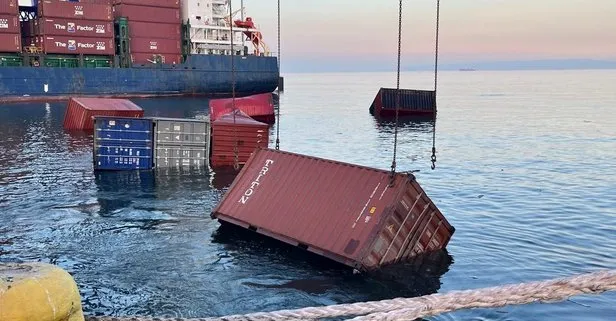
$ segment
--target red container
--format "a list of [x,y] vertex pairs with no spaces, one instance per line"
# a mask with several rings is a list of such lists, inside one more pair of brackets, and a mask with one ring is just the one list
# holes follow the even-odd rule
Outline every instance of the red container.
[[20,21],[18,16],[14,14],[10,15],[5,14],[1,14],[0,17],[0,33],[7,33],[12,34],[19,33],[21,32]]
[[21,52],[21,36],[19,33],[15,34],[12,34],[0,33],[0,52],[6,52],[4,53],[12,52],[10,53],[17,52]]
[[229,167],[234,165],[235,155],[234,149],[237,140],[238,150],[238,161],[239,165],[243,165],[257,147],[267,147],[269,142],[269,125],[259,122],[251,118],[240,110],[235,110],[235,124],[234,121],[233,112],[221,116],[216,120],[211,122],[212,131],[211,146],[211,158],[210,163],[212,167]]
[[38,2],[38,16],[45,18],[66,18],[90,20],[113,21],[112,6],[110,5],[82,2],[71,2],[56,0],[43,0]]
[[179,9],[142,6],[134,5],[120,4],[113,7],[115,17],[127,17],[129,21],[149,22],[166,23],[179,23],[181,22]]
[[177,54],[181,54],[181,40],[150,38],[131,38],[130,41],[130,48],[131,52],[144,53],[162,53]]
[[115,51],[114,46],[114,38],[100,38],[78,37],[56,36],[39,36],[37,39],[37,45],[43,48],[44,53],[65,54],[76,54],[99,55],[114,55]]
[[445,248],[454,232],[453,228],[417,182],[412,174],[397,173],[390,187],[390,172],[351,164],[270,149],[257,149],[242,169],[219,204],[212,212],[213,218],[240,226],[329,258],[360,271],[371,271],[390,264],[409,259],[417,255]]
[[0,14],[13,14],[18,15],[19,11],[18,0],[3,0],[1,1],[0,2]]
[[129,27],[129,38],[142,37],[148,37],[155,36],[160,39],[181,39],[181,26],[179,23],[169,24],[162,23],[140,22],[131,21],[128,25]]
[[52,35],[65,36],[69,36],[110,38],[114,36],[113,23],[111,22],[76,19],[48,18],[38,18],[35,23],[35,27],[39,35],[54,36]]
[[[235,107],[245,113],[252,118],[258,121],[270,124],[275,122],[274,104],[273,103],[272,93],[264,93],[245,97],[235,98]],[[210,120],[212,121],[217,119],[221,115],[231,112],[233,109],[233,99],[229,98],[222,99],[213,99],[209,101],[210,113]]]
[[68,103],[64,120],[64,128],[70,130],[83,130],[88,131],[93,130],[94,123],[93,116],[107,116],[130,117],[141,118],[144,114],[142,108],[130,101],[125,99],[87,98],[71,98]]
[[[425,90],[418,90],[400,89],[400,98],[398,110],[399,116],[429,116],[436,113],[436,100],[435,91]],[[369,110],[371,114],[381,117],[395,117],[397,98],[397,92],[395,88],[381,88],[375,97]]]
[[114,5],[120,4],[133,5],[147,6],[156,7],[173,8],[180,9],[180,0],[113,0]]
[[163,54],[141,53],[131,53],[131,60],[133,64],[151,64],[156,62],[154,55],[158,55],[162,57],[162,64],[178,64],[181,62],[182,56],[173,54]]

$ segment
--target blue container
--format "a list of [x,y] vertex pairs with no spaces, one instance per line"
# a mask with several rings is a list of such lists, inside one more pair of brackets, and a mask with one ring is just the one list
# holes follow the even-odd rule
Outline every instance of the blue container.
[[153,123],[152,119],[140,118],[116,117],[104,117],[99,116],[94,118],[94,140],[93,157],[95,170],[147,170],[152,169],[153,163]]

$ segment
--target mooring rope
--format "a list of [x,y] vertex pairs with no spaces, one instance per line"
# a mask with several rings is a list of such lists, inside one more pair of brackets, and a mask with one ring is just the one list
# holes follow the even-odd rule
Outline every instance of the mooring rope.
[[315,320],[323,318],[344,317],[354,317],[352,321],[381,320],[411,320],[463,309],[500,307],[508,305],[517,305],[535,302],[551,303],[564,300],[575,295],[588,294],[598,294],[608,291],[616,291],[616,270],[608,270],[565,278],[508,285],[472,290],[454,291],[442,294],[435,294],[412,298],[400,298],[387,300],[295,309],[227,316],[223,317],[190,319],[178,318],[109,317],[86,317],[86,321],[256,321],[305,320]]

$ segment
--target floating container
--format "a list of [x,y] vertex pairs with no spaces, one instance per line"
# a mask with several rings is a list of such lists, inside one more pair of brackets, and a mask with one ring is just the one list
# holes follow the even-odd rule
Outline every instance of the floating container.
[[126,99],[89,98],[70,98],[66,111],[63,125],[65,129],[72,130],[83,130],[88,131],[94,128],[93,116],[99,116],[128,117],[137,118],[143,117],[144,113],[141,107]]
[[0,33],[6,33],[13,34],[20,33],[21,29],[19,17],[15,14],[0,14]]
[[152,169],[152,165],[153,143],[152,139],[153,131],[153,123],[151,119],[144,118],[118,117],[102,117],[98,116],[94,118],[94,146],[93,150],[94,170],[145,170]]
[[179,167],[207,167],[209,163],[210,128],[210,124],[209,120],[186,119],[170,118],[153,118],[154,124],[154,167],[158,168]]
[[84,37],[107,38],[112,38],[114,34],[113,26],[112,22],[99,21],[75,19],[49,18],[40,18],[36,20],[35,25],[38,35],[44,36],[66,36],[73,37],[77,36]]
[[[163,64],[177,64],[181,63],[182,56],[178,54],[164,54],[142,53],[131,53],[131,62],[134,64],[147,64],[158,63],[158,61]],[[158,55],[158,60],[157,58]]]
[[[211,141],[212,147],[211,158],[210,163],[212,167],[229,167],[234,165],[235,157],[235,152],[234,152],[236,141],[238,146],[238,161],[239,165],[244,165],[254,150],[259,147],[267,147],[269,142],[269,127],[266,123],[259,122],[251,118],[240,110],[236,109],[235,111],[221,116],[211,123],[212,129],[212,137]],[[235,126],[234,123],[233,114],[235,114]]]
[[10,53],[17,52],[21,52],[21,35],[18,33],[14,34],[0,33],[0,52]]
[[[262,93],[264,94],[251,95],[251,96],[236,98],[235,103],[236,108],[240,110],[252,118],[258,121],[270,124],[275,122],[275,114],[272,93]],[[211,121],[215,120],[222,115],[231,112],[233,108],[232,98],[225,98],[223,99],[212,99],[209,103]]]
[[182,51],[180,38],[176,40],[170,39],[165,39],[143,38],[131,38],[130,41],[130,48],[131,52],[140,53],[158,53],[181,54]]
[[113,7],[115,17],[126,17],[130,21],[148,22],[167,23],[175,23],[180,24],[181,22],[179,9],[155,7],[139,5],[118,4]]
[[[399,116],[412,116],[433,115],[436,111],[436,98],[435,91],[425,90],[418,90],[400,89],[400,97]],[[372,115],[386,117],[390,117],[395,116],[396,106],[396,97],[397,93],[395,88],[381,88],[377,94],[369,110]]]
[[64,54],[70,54],[107,55],[114,55],[115,51],[113,38],[101,38],[81,37],[59,36],[38,36],[36,41],[37,45],[41,47],[45,53]]
[[336,161],[269,149],[256,149],[212,214],[212,218],[240,226],[329,258],[360,271],[370,271],[429,252],[445,248],[454,232],[453,228],[418,183],[412,174],[397,173],[390,187],[390,172]]
[[19,11],[18,0],[3,0],[1,1],[0,2],[0,14],[13,14],[18,15]]
[[38,2],[38,16],[44,18],[60,18],[79,19],[90,20],[113,21],[112,6],[107,4],[100,4],[85,2],[72,2],[57,0],[43,0]]
[[116,5],[120,4],[133,5],[147,6],[156,7],[171,8],[180,9],[180,0],[114,0],[112,4]]
[[128,25],[129,27],[129,37],[131,38],[150,37],[154,34],[157,39],[175,39],[173,40],[181,39],[181,25],[178,23],[169,24],[167,23],[163,23],[141,22],[129,21]]

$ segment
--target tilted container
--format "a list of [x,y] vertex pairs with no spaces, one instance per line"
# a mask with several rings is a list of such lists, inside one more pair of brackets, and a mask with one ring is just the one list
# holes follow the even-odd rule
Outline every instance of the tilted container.
[[[264,93],[243,97],[235,98],[235,107],[254,119],[258,121],[270,124],[275,122],[275,114],[272,93]],[[211,120],[215,120],[222,115],[231,112],[233,109],[233,98],[220,98],[218,99],[211,99],[209,103]]]
[[[400,89],[400,104],[398,110],[399,116],[416,116],[433,115],[436,111],[436,98],[435,91],[431,90],[422,90]],[[370,113],[377,116],[388,117],[395,116],[396,109],[397,95],[398,91],[394,88],[381,88],[375,97],[369,109]]]
[[445,248],[454,232],[453,228],[416,180],[412,174],[396,173],[390,187],[390,172],[362,166],[282,151],[258,148],[251,156],[211,215],[213,218],[249,229],[331,259],[361,271],[376,270],[383,266],[406,260],[417,255]]
[[110,117],[98,116],[94,118],[94,140],[93,157],[95,170],[147,170],[152,168],[153,140],[153,123],[151,119],[145,118],[117,117]]
[[154,167],[158,168],[177,167],[208,167],[209,163],[210,137],[210,120],[167,118],[153,117],[154,127]]
[[125,99],[91,98],[83,98],[71,97],[67,105],[64,120],[63,127],[68,130],[77,130],[90,131],[94,128],[93,116],[99,116],[128,117],[139,118],[143,117],[144,113],[143,109],[129,100]]
[[212,167],[232,167],[235,162],[235,148],[237,142],[237,148],[238,164],[243,165],[248,159],[255,149],[259,147],[268,147],[269,141],[269,126],[264,123],[256,121],[238,109],[222,116],[212,122],[212,137],[211,141],[212,149],[210,163]]
[[107,4],[100,4],[84,2],[72,2],[57,0],[40,0],[38,3],[38,17],[49,18],[66,18],[90,20],[111,21],[113,20],[112,6]]

